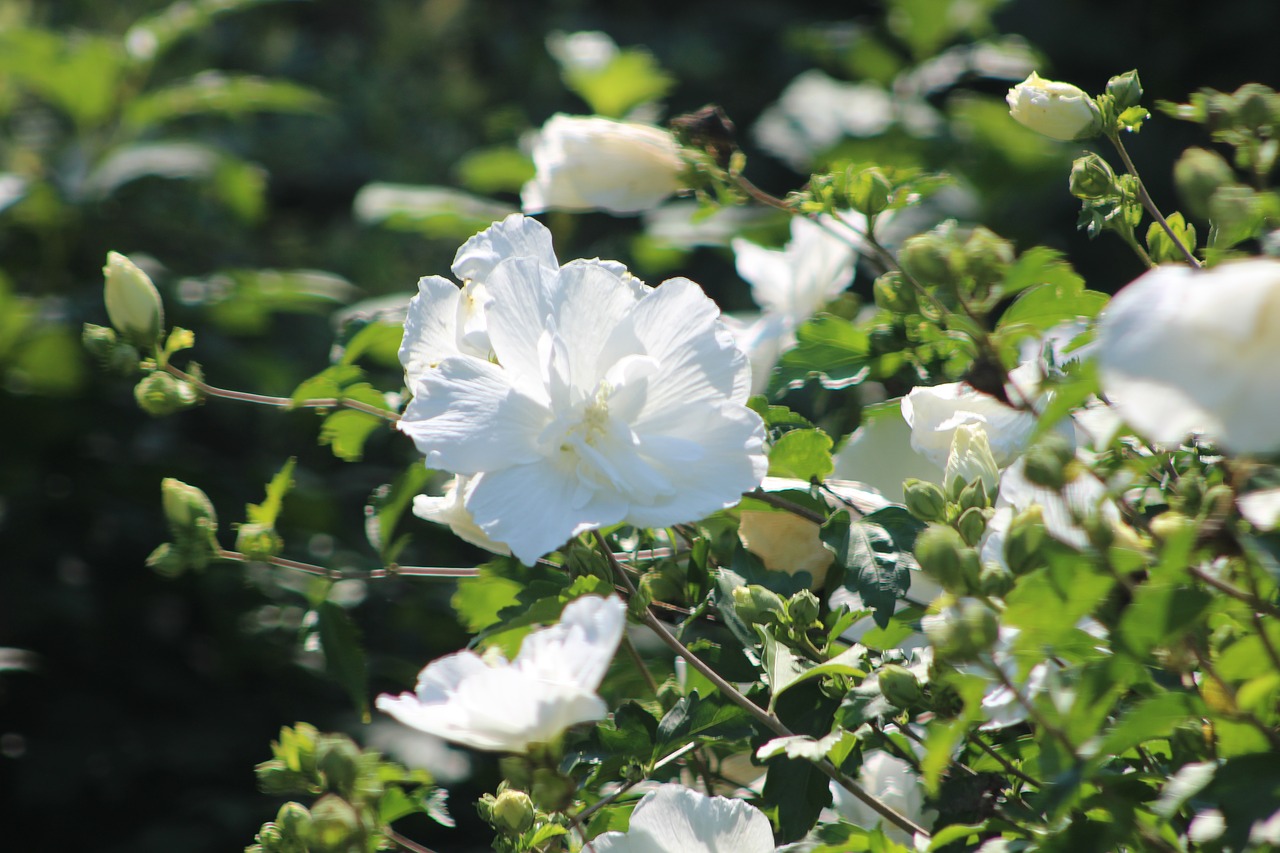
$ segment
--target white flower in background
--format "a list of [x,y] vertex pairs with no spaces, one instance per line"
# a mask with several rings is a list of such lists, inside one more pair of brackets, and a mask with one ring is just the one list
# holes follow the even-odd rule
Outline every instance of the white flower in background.
[[599,117],[579,117],[557,114],[547,121],[535,138],[531,152],[537,174],[522,189],[522,208],[528,214],[554,209],[576,211],[601,210],[617,213],[636,213],[653,207],[682,188],[681,176],[685,168],[679,147],[671,133],[655,126],[615,121]]
[[[715,305],[691,280],[673,279],[654,289],[643,285],[612,262],[575,261],[559,268],[535,251],[476,266],[483,279],[482,331],[489,357],[468,343],[458,303],[465,294],[442,279],[425,280],[411,307],[401,354],[413,398],[398,424],[426,457],[427,466],[470,477],[462,503],[484,535],[507,546],[527,564],[586,530],[625,521],[638,527],[660,527],[696,520],[732,504],[762,480],[767,467],[761,418],[746,407],[750,367],[721,322]],[[505,243],[524,253],[546,229],[532,220],[516,217],[499,225],[482,245],[500,250]]]
[[851,83],[839,81],[818,70],[809,70],[796,77],[785,89],[777,102],[763,112],[752,131],[762,148],[781,158],[798,171],[806,171],[813,159],[847,137],[871,137],[883,133],[894,121],[894,99],[886,89],[873,83]]
[[1163,265],[1143,275],[1118,293],[1103,314],[1098,333],[1100,377],[1103,390],[1125,420],[1142,435],[1161,444],[1176,445],[1194,431],[1236,454],[1271,454],[1280,450],[1280,306],[1280,259],[1255,259],[1222,264],[1201,272],[1182,265]]
[[431,662],[419,675],[415,694],[380,695],[375,707],[408,726],[475,749],[521,753],[533,745],[552,741],[571,725],[603,719],[608,709],[596,691],[611,661],[625,626],[625,604],[617,597],[585,596],[567,604],[557,625],[529,633],[514,661],[485,659],[468,649]]
[[455,477],[446,482],[442,496],[419,495],[414,498],[412,508],[415,515],[428,521],[449,527],[454,534],[465,541],[496,554],[510,555],[510,548],[504,544],[493,540],[478,526],[465,506],[466,498],[476,482],[475,478]]
[[[883,803],[919,825],[926,824],[924,804],[925,793],[921,777],[908,762],[883,750],[875,749],[864,753],[857,780],[868,792]],[[877,812],[840,786],[832,782],[831,787],[834,808],[843,820],[864,828],[872,828],[881,824],[887,834],[900,840],[910,841],[905,831],[889,823]]]
[[945,461],[937,463],[912,448],[912,426],[903,418],[900,400],[896,398],[864,409],[862,424],[849,437],[833,458],[834,465],[833,476],[859,481],[877,490],[886,497],[897,502],[903,501],[903,480],[914,478],[939,484],[943,482]]
[[[1027,721],[1029,713],[1023,700],[1033,702],[1046,693],[1055,693],[1059,698],[1068,697],[1074,693],[1065,681],[1064,666],[1053,658],[1046,659],[1038,650],[1017,651],[1016,642],[1021,633],[1020,629],[1001,626],[998,637],[990,653],[990,663],[1001,672],[1008,685],[994,680],[985,692],[981,705],[987,719],[978,728],[988,731],[1001,729]],[[1105,627],[1091,617],[1084,617],[1076,624],[1076,629],[1100,641],[1099,650],[1106,651],[1105,640],[1108,633]],[[1019,654],[1025,659],[1029,654],[1034,662],[1026,672],[1025,679],[1021,674],[1023,667],[1019,660]],[[989,676],[990,673],[981,668],[965,664],[959,669]],[[1018,694],[1009,686],[1016,686]]]
[[985,431],[991,453],[999,466],[1009,465],[1026,447],[1037,422],[1034,415],[1011,407],[963,382],[914,389],[901,400],[902,415],[911,428],[911,446],[941,468],[950,454],[956,428],[962,425],[981,425]]
[[549,34],[546,39],[546,46],[550,54],[566,73],[579,72],[593,73],[604,70],[618,54],[619,50],[614,40],[607,34],[601,31],[581,31],[570,33],[556,31]]
[[796,343],[795,330],[848,287],[853,278],[857,252],[849,242],[865,229],[865,218],[854,212],[842,212],[839,217],[843,225],[827,216],[820,223],[798,216],[791,218],[791,240],[781,249],[770,249],[740,238],[731,241],[738,274],[750,284],[753,299],[763,310],[759,317],[751,320],[732,318],[731,327],[740,345],[751,357],[754,393],[761,393],[768,385],[769,374],[780,355]]
[[644,796],[632,812],[628,832],[606,832],[591,840],[589,846],[596,853],[731,853],[773,853],[775,846],[770,822],[762,812],[744,801],[717,796],[709,797],[677,784],[664,784]]
[[955,427],[950,451],[945,464],[943,487],[950,491],[957,479],[962,487],[978,479],[983,482],[987,496],[994,496],[998,486],[1000,473],[989,444],[986,428],[980,423],[965,423]]
[[1086,139],[1097,135],[1101,128],[1101,116],[1097,106],[1089,95],[1074,85],[1043,79],[1033,71],[1026,80],[1010,89],[1006,97],[1011,116],[1021,124],[1043,135],[1062,141]]

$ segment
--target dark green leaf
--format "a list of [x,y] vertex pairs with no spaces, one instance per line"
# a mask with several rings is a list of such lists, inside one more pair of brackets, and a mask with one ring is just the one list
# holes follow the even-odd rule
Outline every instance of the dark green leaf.
[[870,352],[868,335],[847,320],[830,315],[820,315],[798,327],[796,347],[783,354],[769,384],[769,396],[775,396],[785,389],[802,387],[809,378],[817,378],[824,387],[832,389],[845,388],[859,383],[867,376]]
[[124,121],[137,130],[185,116],[213,114],[234,117],[257,112],[302,113],[318,114],[326,110],[328,102],[322,95],[308,88],[283,80],[270,80],[254,76],[207,71],[191,79],[182,81],[149,93],[131,102],[124,113]]
[[[836,562],[845,570],[844,585],[860,595],[865,605],[873,609],[876,624],[883,628],[888,625],[900,597],[905,594],[910,582],[909,572],[913,559],[908,551],[903,551],[887,529],[867,518],[851,521],[848,511],[841,511],[830,518],[822,527],[821,538],[836,553]],[[904,510],[881,517],[905,532],[906,524]]]
[[366,724],[370,721],[368,696],[367,665],[358,630],[351,618],[342,607],[331,601],[323,601],[318,608],[318,626],[321,645],[325,656],[326,670],[346,691]]
[[768,771],[760,805],[777,824],[777,841],[788,843],[798,840],[813,828],[822,810],[831,804],[830,780],[810,762],[781,757],[768,761]]

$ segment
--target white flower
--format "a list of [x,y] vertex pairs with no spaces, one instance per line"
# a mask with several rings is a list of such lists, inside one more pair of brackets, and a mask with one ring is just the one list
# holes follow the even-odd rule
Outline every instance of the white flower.
[[544,125],[534,141],[532,155],[537,174],[522,189],[522,207],[527,214],[553,209],[580,211],[597,209],[618,213],[636,213],[653,207],[682,188],[681,175],[685,167],[678,144],[668,131],[653,126],[615,121],[598,117],[579,117],[557,114]]
[[785,89],[776,103],[764,111],[753,129],[754,135],[764,149],[782,158],[798,171],[807,171],[814,157],[829,150],[844,137],[871,137],[883,133],[895,121],[895,99],[888,91],[875,83],[851,83],[838,81],[819,70],[809,70],[796,77]]
[[665,784],[644,796],[632,812],[628,832],[607,832],[591,840],[590,847],[596,853],[731,853],[772,853],[775,848],[770,822],[762,812],[742,800],[706,796],[676,784]]
[[480,750],[523,753],[532,745],[552,741],[571,725],[603,719],[608,708],[596,692],[620,641],[625,622],[625,604],[616,597],[585,596],[567,604],[557,625],[529,633],[514,661],[490,660],[467,650],[436,660],[423,669],[418,678],[416,694],[380,695],[375,706],[407,726]]
[[1143,275],[1116,294],[1099,323],[1100,376],[1103,390],[1129,424],[1141,434],[1161,444],[1175,445],[1195,431],[1236,454],[1269,454],[1280,450],[1280,385],[1275,368],[1280,362],[1280,261],[1270,258],[1226,263],[1202,272],[1180,265],[1161,266]]
[[904,479],[913,478],[939,484],[943,482],[945,457],[942,462],[935,462],[913,448],[911,426],[903,417],[900,399],[895,399],[863,409],[863,422],[834,456],[833,475],[867,484],[891,500],[902,502]]
[[1055,139],[1065,141],[1084,139],[1097,135],[1101,127],[1101,116],[1097,106],[1089,95],[1074,85],[1043,79],[1033,71],[1026,80],[1010,89],[1006,97],[1011,116],[1021,124],[1037,132]]
[[414,498],[412,509],[415,515],[428,521],[448,526],[455,535],[467,542],[494,553],[506,555],[511,553],[509,547],[493,540],[480,529],[465,506],[465,499],[476,483],[475,478],[455,477],[446,482],[443,496],[419,495]]
[[618,46],[609,35],[601,31],[582,31],[567,33],[557,31],[549,34],[545,40],[548,51],[566,73],[597,73],[604,70],[618,54]]
[[[925,822],[924,800],[925,796],[922,780],[909,763],[883,750],[876,749],[865,752],[857,780],[872,796],[917,824]],[[832,782],[833,807],[842,818],[858,826],[870,829],[882,823],[887,833],[900,839],[906,839],[906,833],[894,825],[889,824],[882,816],[842,787]]]
[[753,299],[764,310],[756,320],[737,320],[730,324],[740,345],[751,356],[754,393],[762,393],[768,384],[769,374],[781,353],[796,344],[795,330],[848,287],[852,281],[857,253],[848,240],[865,229],[865,218],[853,211],[840,214],[843,225],[830,216],[818,222],[799,216],[791,218],[791,240],[780,250],[766,248],[741,238],[731,241],[738,274],[750,284]]
[[944,471],[944,487],[948,490],[954,489],[954,484],[958,479],[961,488],[977,480],[982,481],[988,496],[994,496],[998,487],[999,471],[990,447],[986,429],[983,425],[975,423],[964,423],[956,427]]
[[[528,564],[586,530],[621,522],[655,528],[696,520],[728,506],[761,481],[767,467],[761,418],[745,406],[749,385],[748,363],[718,318],[718,309],[693,281],[673,279],[654,289],[643,285],[612,262],[576,261],[556,268],[554,260],[534,253],[510,256],[491,265],[475,264],[483,280],[483,304],[472,314],[483,319],[472,330],[483,345],[470,344],[459,303],[476,280],[460,291],[443,279],[424,279],[411,306],[401,356],[414,398],[397,426],[414,440],[429,466],[471,478],[462,501],[478,529]],[[545,229],[535,221],[517,216],[480,235],[479,246],[525,251]]]
[[1026,448],[1036,423],[1035,417],[1029,413],[1015,409],[965,383],[960,382],[913,389],[901,402],[902,415],[911,428],[911,446],[941,468],[950,454],[956,428],[965,424],[978,424],[984,428],[991,452],[998,466],[1006,466]]

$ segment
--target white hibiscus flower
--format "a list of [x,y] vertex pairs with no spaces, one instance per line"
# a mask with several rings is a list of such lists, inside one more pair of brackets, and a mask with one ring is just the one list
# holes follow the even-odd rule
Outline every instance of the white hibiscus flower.
[[725,853],[772,853],[775,848],[770,822],[762,812],[742,800],[706,796],[677,784],[665,784],[644,796],[632,812],[628,832],[607,832],[591,840],[590,849],[598,853]]

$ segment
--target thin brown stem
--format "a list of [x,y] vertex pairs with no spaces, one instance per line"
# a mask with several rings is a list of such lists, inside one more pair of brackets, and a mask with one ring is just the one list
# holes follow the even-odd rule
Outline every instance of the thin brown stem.
[[1188,568],[1188,573],[1200,581],[1226,595],[1248,604],[1257,610],[1273,617],[1280,618],[1280,608],[1257,597],[1247,591],[1212,576],[1197,567],[1193,566]]
[[1030,716],[1042,729],[1060,742],[1072,756],[1076,755],[1075,746],[1065,732],[1048,720],[1036,705],[1027,698],[1017,687],[1003,670],[992,662],[988,662],[984,668],[990,673],[1007,689],[1012,693],[1018,703],[1027,711]]
[[1140,201],[1148,212],[1156,221],[1180,250],[1188,264],[1197,269],[1201,268],[1201,264],[1191,251],[1174,232],[1166,219],[1157,207],[1148,192],[1142,179],[1123,142],[1118,134],[1109,134],[1108,138],[1116,149],[1120,156],[1127,170],[1136,180],[1138,195]]
[[794,503],[774,494],[758,488],[750,492],[744,493],[744,496],[767,504],[776,508],[785,510],[799,517],[819,525],[824,524],[827,520],[825,515]]
[[315,408],[323,409],[334,408],[348,408],[378,417],[393,423],[399,421],[400,415],[394,412],[356,400],[345,398],[313,398],[295,402],[290,398],[257,394],[226,389],[214,386],[170,364],[166,364],[163,369],[177,378],[192,385],[207,396],[271,406],[284,409]]
[[401,848],[412,853],[435,853],[435,851],[416,842],[402,835],[389,827],[385,827],[382,831],[385,836]]
[[252,556],[233,550],[219,549],[214,556],[218,559],[239,562],[257,562],[334,580],[358,579],[363,580],[379,579],[398,576],[416,577],[463,578],[478,576],[478,568],[466,568],[392,565],[387,567],[363,571],[356,571],[330,568],[276,556],[262,557]]
[[[782,737],[791,737],[795,734],[775,716],[758,706],[681,643],[647,606],[640,615],[640,619],[676,654],[683,658],[718,689],[730,701],[745,711],[769,730]],[[812,762],[820,771],[896,826],[913,835],[931,836],[925,829],[878,799],[827,759]],[[597,529],[593,534],[598,546],[609,562],[615,573],[621,577],[630,594],[635,595],[635,588]]]

